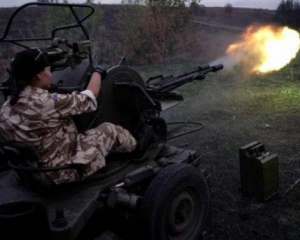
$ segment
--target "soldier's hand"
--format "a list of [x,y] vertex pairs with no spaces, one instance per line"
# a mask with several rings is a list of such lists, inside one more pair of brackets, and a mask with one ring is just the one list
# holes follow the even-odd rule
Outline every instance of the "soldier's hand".
[[94,67],[94,71],[92,72],[98,72],[101,76],[101,80],[104,80],[105,79],[107,74],[106,70],[98,66],[96,67]]

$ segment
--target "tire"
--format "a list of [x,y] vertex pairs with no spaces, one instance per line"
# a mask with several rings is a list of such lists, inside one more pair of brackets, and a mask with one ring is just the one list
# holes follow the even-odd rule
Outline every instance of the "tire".
[[114,233],[109,231],[106,231],[100,235],[96,238],[93,240],[122,240],[118,235]]
[[140,207],[140,213],[142,220],[143,239],[156,240],[198,240],[202,234],[207,219],[209,204],[209,193],[206,181],[201,171],[191,165],[181,164],[175,164],[167,167],[157,174],[150,184],[146,191]]

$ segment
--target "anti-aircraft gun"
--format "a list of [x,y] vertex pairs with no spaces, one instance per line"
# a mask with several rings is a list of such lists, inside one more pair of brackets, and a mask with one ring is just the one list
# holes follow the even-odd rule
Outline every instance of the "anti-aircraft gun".
[[[121,60],[120,64],[108,70],[108,76],[107,81],[103,82],[102,100],[100,104],[101,108],[99,109],[100,113],[96,122],[100,121],[109,121],[123,126],[129,129],[135,128],[136,119],[143,119],[152,126],[156,133],[162,139],[169,139],[193,132],[197,131],[203,128],[203,124],[194,122],[182,122],[170,123],[169,126],[177,126],[168,132],[168,127],[163,118],[159,117],[161,112],[180,103],[183,99],[182,95],[170,92],[185,84],[197,80],[203,80],[208,72],[215,72],[222,69],[223,65],[209,66],[209,65],[197,67],[195,70],[178,75],[165,76],[161,75],[150,78],[145,82],[135,70],[127,66]],[[173,135],[188,124],[194,125],[194,129],[179,135]]]
[[[153,131],[157,137],[148,147],[143,155],[137,158],[129,154],[110,154],[107,158],[107,166],[89,178],[76,182],[54,186],[46,186],[35,180],[35,174],[69,168],[80,170],[80,166],[68,165],[44,168],[32,168],[30,163],[38,160],[38,156],[33,148],[23,143],[15,143],[0,141],[0,150],[1,160],[6,165],[0,169],[0,231],[2,235],[11,237],[27,236],[31,239],[94,239],[98,235],[98,239],[105,239],[105,230],[110,230],[117,233],[124,238],[135,239],[163,240],[172,239],[184,240],[188,239],[193,240],[199,239],[203,231],[208,213],[209,196],[207,183],[201,167],[199,154],[197,151],[167,146],[167,140],[203,129],[203,124],[196,122],[182,122],[168,123],[160,116],[161,112],[183,101],[183,96],[172,91],[184,84],[198,80],[203,80],[208,73],[221,70],[223,65],[197,67],[195,70],[174,76],[156,76],[144,81],[138,72],[127,64],[123,57],[117,65],[107,69],[107,78],[103,81],[100,95],[97,100],[99,106],[95,112],[77,116],[74,119],[79,131],[84,131],[105,122],[119,124],[133,132],[140,123],[147,124]],[[51,92],[64,93],[85,90],[94,67],[88,33],[82,22],[94,12],[93,7],[87,5],[67,4],[29,3],[18,8],[9,20],[4,35],[0,38],[0,42],[7,42],[28,48],[20,39],[7,38],[11,23],[20,10],[33,6],[65,7],[69,9],[77,22],[73,24],[52,29],[51,37],[46,38],[24,39],[28,41],[51,41],[51,46],[41,49],[48,57],[53,72]],[[71,43],[56,36],[57,31],[75,28],[81,28],[86,39],[82,41]],[[1,89],[6,97],[10,94],[14,83],[12,74],[9,70],[10,76],[2,85]],[[77,14],[74,8],[86,8],[91,11],[81,19]],[[194,125],[193,129],[186,132],[181,131],[187,124]],[[121,227],[116,227],[115,221],[122,221]],[[63,50],[62,46],[66,46],[70,51]],[[100,213],[101,219],[97,218]]]

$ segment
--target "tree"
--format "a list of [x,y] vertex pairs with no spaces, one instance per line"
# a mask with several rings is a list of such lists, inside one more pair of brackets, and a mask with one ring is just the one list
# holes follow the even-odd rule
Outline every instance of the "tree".
[[148,63],[164,59],[176,53],[180,36],[186,31],[191,15],[188,8],[184,7],[187,0],[123,0],[124,10],[118,17],[118,23],[123,32],[123,41],[122,45],[126,56],[137,62],[144,63]]
[[276,11],[275,14],[275,21],[279,23],[279,24],[286,25],[293,28],[298,29],[300,26],[300,2],[297,0],[282,0],[278,6]]
[[205,6],[200,4],[195,1],[192,1],[190,5],[190,12],[194,15],[198,15],[205,14]]
[[94,1],[95,0],[86,0],[85,4],[90,4],[91,5],[95,4]]
[[233,11],[233,5],[229,3],[228,3],[224,6],[225,10],[225,14],[226,13],[231,15]]
[[159,7],[157,6],[169,8],[180,7],[184,6],[184,4],[188,1],[186,0],[147,0],[146,3],[149,7]]

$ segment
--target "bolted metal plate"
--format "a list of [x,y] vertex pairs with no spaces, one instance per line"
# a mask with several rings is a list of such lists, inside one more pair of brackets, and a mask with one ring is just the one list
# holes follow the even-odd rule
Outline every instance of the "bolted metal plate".
[[129,89],[124,87],[118,87],[118,92],[116,89],[116,83],[134,83],[140,86],[145,90],[145,84],[142,78],[137,71],[130,67],[126,66],[119,65],[108,69],[106,79],[102,82],[101,91],[97,100],[98,102],[98,110],[96,119],[94,123],[94,127],[104,122],[109,122],[120,125],[126,127],[129,122],[134,122],[134,120],[139,118],[139,113],[136,107],[136,93],[133,89]]
[[255,198],[262,201],[266,201],[278,192],[279,184],[279,174],[278,159],[278,155],[270,152],[267,152],[263,144],[259,142],[254,142],[239,149],[240,161],[241,188],[243,195],[247,197]]

